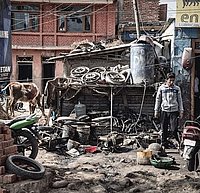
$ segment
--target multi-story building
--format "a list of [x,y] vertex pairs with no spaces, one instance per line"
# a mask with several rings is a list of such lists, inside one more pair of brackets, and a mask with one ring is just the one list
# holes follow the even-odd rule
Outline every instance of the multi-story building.
[[[43,0],[11,0],[12,10],[12,71],[11,80],[25,81],[30,80],[34,81],[40,88],[42,90],[48,80],[53,78],[56,76],[62,76],[63,72],[63,61],[47,62],[46,59],[53,56],[57,56],[62,52],[66,53],[70,51],[73,43],[87,40],[92,42],[102,40],[106,40],[112,38],[116,38],[116,35],[124,41],[131,41],[135,39],[136,35],[136,31],[133,7],[133,1],[127,0],[120,1],[114,0],[84,0],[80,1],[72,0],[51,0],[47,1]],[[149,33],[154,35],[161,29],[163,24],[160,20],[164,20],[165,14],[160,14],[159,0],[152,0],[147,2],[143,0],[139,0],[138,5],[141,33]]]
[[115,38],[116,30],[116,15],[117,3],[113,0],[83,0],[81,1],[73,0],[11,0],[12,10],[12,71],[11,80],[26,81],[31,80],[37,84],[42,91],[47,80],[54,78],[56,76],[62,76],[63,72],[63,61],[47,62],[48,57],[56,56],[63,52],[68,52],[72,49],[71,45],[76,42],[87,40],[92,42],[110,38]]

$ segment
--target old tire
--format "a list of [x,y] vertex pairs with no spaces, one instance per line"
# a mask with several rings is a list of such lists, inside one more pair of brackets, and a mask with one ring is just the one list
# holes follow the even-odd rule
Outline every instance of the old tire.
[[19,155],[12,155],[8,157],[6,161],[6,167],[10,172],[14,173],[19,176],[28,178],[37,180],[42,178],[43,177],[45,173],[45,169],[43,165],[40,164],[40,163],[33,159],[29,158],[25,156]]
[[[23,155],[31,158],[34,159],[37,157],[39,147],[38,146],[38,142],[37,140],[30,131],[26,130],[20,130],[14,133],[14,142],[17,146],[18,152],[23,154]],[[31,153],[27,154],[29,150],[30,152]]]

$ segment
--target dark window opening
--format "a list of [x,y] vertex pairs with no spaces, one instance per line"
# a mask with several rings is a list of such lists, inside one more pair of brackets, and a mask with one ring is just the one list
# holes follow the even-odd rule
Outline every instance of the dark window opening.
[[45,58],[41,58],[43,59],[42,63],[42,89],[43,91],[45,87],[48,80],[51,80],[55,78],[55,62],[46,62],[44,59]]
[[62,7],[62,8],[58,10],[59,15],[58,18],[58,31],[63,32],[90,32],[92,28],[91,27],[91,19],[92,15],[91,14],[92,10],[91,7],[86,6],[69,6],[67,7]]
[[24,5],[26,6],[20,5],[12,5],[11,23],[11,27],[12,31],[39,31],[39,6],[33,5]]
[[32,56],[28,57],[21,57],[17,56],[18,70],[18,81],[21,82],[31,82],[32,80],[32,68],[33,58]]
[[18,63],[18,81],[21,82],[32,82],[32,64],[30,64]]

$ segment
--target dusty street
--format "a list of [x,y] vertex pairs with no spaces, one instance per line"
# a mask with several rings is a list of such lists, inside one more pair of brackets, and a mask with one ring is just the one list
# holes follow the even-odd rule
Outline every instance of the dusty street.
[[173,149],[166,150],[167,154],[172,156],[175,158],[176,164],[168,169],[158,169],[151,165],[137,165],[136,160],[136,150],[127,149],[127,152],[119,153],[115,153],[103,152],[91,154],[92,153],[87,153],[74,158],[62,156],[42,150],[40,150],[40,154],[38,155],[37,160],[51,170],[54,170],[55,174],[54,181],[51,188],[50,193],[56,192],[57,193],[64,193],[68,192],[73,193],[116,193],[114,192],[127,193],[137,192],[154,193],[176,192],[193,193],[200,192],[200,181],[198,172],[188,172],[186,168],[184,160],[180,156],[177,150]]
[[196,193],[200,192],[200,180],[198,172],[191,172],[187,171],[186,164],[182,157],[180,155],[177,149],[167,149],[166,151],[167,155],[172,156],[175,160],[176,164],[167,169],[158,169],[151,165],[137,165],[137,149],[132,148],[130,145],[122,149],[121,153],[112,153],[108,151],[102,151],[94,153],[84,153],[76,157],[59,155],[55,153],[40,149],[36,160],[43,164],[47,169],[48,171],[52,171],[54,175],[53,183],[49,189],[49,193],[116,193],[114,192],[123,193],[132,193],[136,192],[149,193],[184,193]]

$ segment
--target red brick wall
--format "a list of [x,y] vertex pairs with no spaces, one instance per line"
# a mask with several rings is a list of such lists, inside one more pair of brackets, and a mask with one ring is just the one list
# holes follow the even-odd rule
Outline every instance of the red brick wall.
[[12,35],[12,45],[27,46],[40,46],[41,44],[40,40],[40,36],[36,34],[31,33],[33,34],[28,33],[30,34],[22,33],[21,34],[19,33],[14,32],[16,33]]
[[[12,61],[13,67],[12,69],[11,80],[17,80],[18,76],[17,56],[22,56],[24,57],[29,56],[33,56],[33,75],[32,79],[37,85],[41,90],[42,86],[42,68],[41,56],[47,57],[60,55],[58,53],[65,52],[69,52],[69,48],[74,42],[78,42],[84,40],[93,41],[97,41],[108,38],[115,37],[115,16],[116,4],[112,4],[94,5],[93,10],[92,27],[92,31],[89,33],[67,33],[57,32],[57,16],[55,10],[58,6],[58,4],[42,3],[40,6],[40,21],[39,32],[12,32],[12,45],[20,46],[12,50]],[[55,69],[55,76],[63,76],[63,61],[57,61]],[[24,49],[23,46],[29,47],[28,49]],[[35,47],[39,47],[39,50],[35,49]],[[65,45],[66,49],[62,50]],[[50,51],[45,49],[46,46]],[[44,47],[44,50],[40,48]],[[47,53],[52,52],[49,54]]]
[[[100,11],[99,10],[96,14],[95,12],[95,32],[97,33],[101,33],[99,34],[103,33],[106,37],[107,33],[106,31],[107,27],[107,17],[108,19],[107,11],[107,7],[105,7],[105,8]],[[100,9],[100,6],[96,6],[96,10]]]
[[[142,0],[138,0],[138,4],[139,16],[141,22],[145,22],[158,21],[159,19],[159,0],[148,0],[150,1]],[[132,0],[124,0],[123,7],[122,6],[121,22],[134,22],[133,1],[132,3]]]
[[51,34],[47,35],[43,35],[42,38],[42,45],[45,46],[55,46],[55,40],[54,35],[49,35]]
[[[55,29],[56,21],[57,17],[54,10],[52,9],[56,7],[56,5],[45,3],[47,4],[43,4],[42,8],[42,12],[41,23],[43,24],[42,27],[42,32],[47,33],[47,32],[50,33],[55,32],[56,27]],[[49,11],[52,10],[54,11]]]
[[69,46],[73,44],[74,42],[78,42],[86,39],[89,41],[94,41],[93,36],[93,35],[94,34],[90,33],[86,35],[81,34],[77,33],[75,33],[77,34],[73,33],[70,35],[58,35],[57,38],[57,44],[60,46]]

